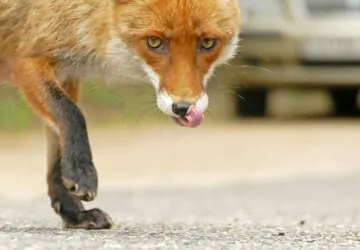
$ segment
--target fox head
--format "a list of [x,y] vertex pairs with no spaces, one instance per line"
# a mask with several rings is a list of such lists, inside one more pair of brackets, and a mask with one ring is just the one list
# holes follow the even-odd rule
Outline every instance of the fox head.
[[202,116],[208,105],[208,97],[206,91],[207,82],[216,66],[225,62],[235,54],[237,46],[240,27],[240,11],[237,0],[112,0],[112,30],[132,51],[140,61],[142,70],[146,73],[155,88],[157,96],[157,104],[160,110],[171,116],[181,124],[185,126],[196,126],[200,124]]

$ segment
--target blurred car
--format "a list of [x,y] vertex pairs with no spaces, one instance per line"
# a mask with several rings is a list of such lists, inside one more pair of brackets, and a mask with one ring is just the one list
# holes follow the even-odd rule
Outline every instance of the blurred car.
[[241,66],[244,73],[240,80],[246,83],[246,87],[239,89],[238,94],[244,98],[237,98],[237,105],[239,113],[244,116],[262,116],[266,114],[266,100],[269,90],[280,87],[310,87],[323,88],[329,91],[333,100],[335,113],[339,115],[350,115],[358,113],[357,102],[357,95],[360,84],[360,0],[239,0],[243,11],[243,31],[241,35],[241,47],[237,57],[230,63],[235,67]]

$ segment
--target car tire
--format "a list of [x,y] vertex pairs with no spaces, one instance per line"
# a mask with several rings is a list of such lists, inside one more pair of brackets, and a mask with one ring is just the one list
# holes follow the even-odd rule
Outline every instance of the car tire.
[[267,100],[268,90],[264,88],[251,88],[247,89],[240,89],[236,91],[236,101],[237,115],[243,117],[262,117],[266,116],[267,106]]
[[330,90],[330,94],[333,102],[334,108],[334,115],[340,117],[350,117],[359,116],[359,109],[357,103],[358,88],[331,88]]

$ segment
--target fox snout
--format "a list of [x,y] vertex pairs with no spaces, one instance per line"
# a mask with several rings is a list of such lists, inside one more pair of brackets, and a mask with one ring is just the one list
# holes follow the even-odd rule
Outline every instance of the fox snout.
[[186,127],[195,127],[201,124],[203,119],[204,115],[203,115],[208,106],[208,95],[204,92],[201,96],[197,98],[193,98],[193,101],[189,101],[189,98],[173,97],[165,90],[163,90],[157,93],[157,105],[160,110],[164,113],[170,116],[179,124]]
[[192,106],[192,103],[184,101],[180,101],[172,104],[172,110],[175,115],[182,117],[186,116],[189,111],[191,106]]
[[194,105],[188,102],[181,101],[179,102],[173,103],[172,107],[173,111],[179,117],[175,117],[174,120],[179,124],[183,126],[190,127],[194,127],[198,126],[202,122],[203,118],[204,117],[202,108],[197,105]]

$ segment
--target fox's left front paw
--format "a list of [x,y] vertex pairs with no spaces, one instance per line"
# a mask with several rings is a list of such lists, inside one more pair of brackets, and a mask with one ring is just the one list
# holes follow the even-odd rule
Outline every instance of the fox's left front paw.
[[69,156],[64,156],[63,161],[63,169],[62,176],[63,182],[65,186],[68,190],[71,195],[81,200],[88,201],[94,200],[97,194],[98,179],[97,172],[92,162],[89,157],[82,157],[75,154]]

